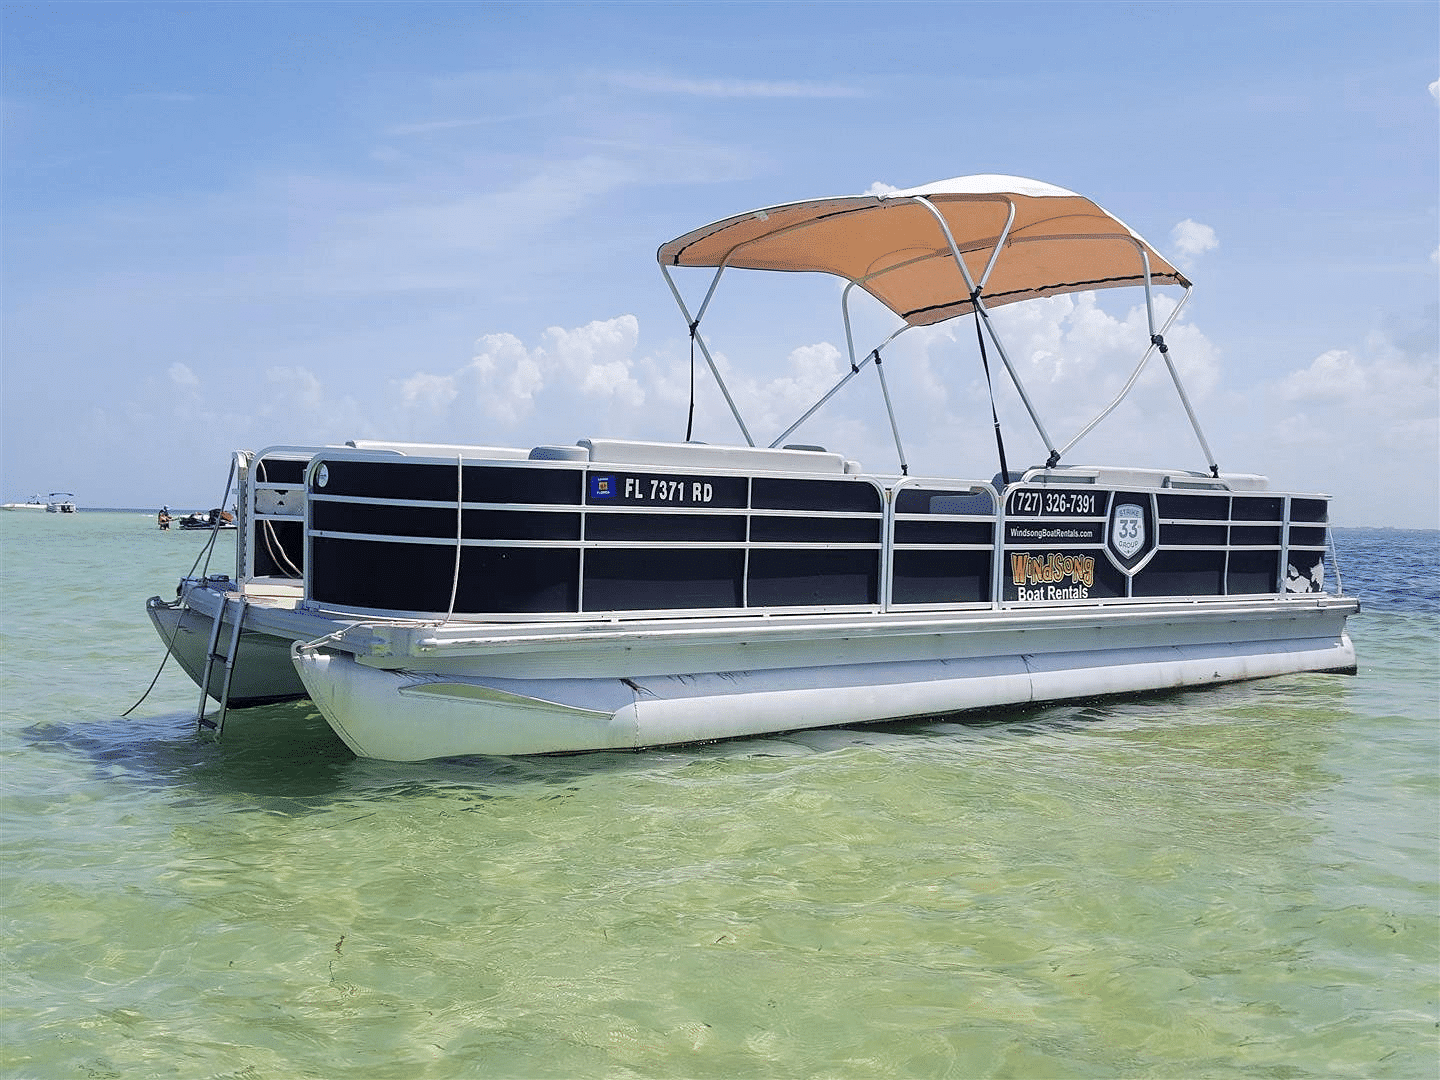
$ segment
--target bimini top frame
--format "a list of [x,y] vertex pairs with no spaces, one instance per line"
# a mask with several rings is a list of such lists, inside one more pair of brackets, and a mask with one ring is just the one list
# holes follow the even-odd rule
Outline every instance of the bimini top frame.
[[[908,472],[879,352],[904,331],[974,313],[998,353],[1047,450],[1051,467],[1125,398],[1156,349],[1164,359],[1213,476],[1219,472],[1163,337],[1189,295],[1190,281],[1127,225],[1087,198],[1060,187],[1021,177],[979,174],[880,194],[824,198],[755,210],[706,225],[663,245],[656,253],[663,275],[748,444],[756,445],[698,329],[726,268],[832,273],[847,280],[842,306],[851,371],[770,445],[778,445],[868,363],[874,360],[903,469]],[[988,314],[995,307],[1039,297],[1122,286],[1143,287],[1150,335],[1149,345],[1119,395],[1063,447],[1051,440]],[[899,317],[904,324],[857,362],[849,312],[849,294],[857,285]],[[716,273],[702,302],[693,317],[670,273],[672,266],[715,268]],[[1153,292],[1156,285],[1178,285],[1186,292],[1163,326],[1156,325]]]

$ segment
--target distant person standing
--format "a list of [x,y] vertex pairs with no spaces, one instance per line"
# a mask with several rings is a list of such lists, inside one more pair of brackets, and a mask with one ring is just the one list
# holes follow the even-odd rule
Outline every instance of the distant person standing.
[[157,516],[157,520],[158,528],[162,531],[168,531],[172,520],[168,506],[162,506]]

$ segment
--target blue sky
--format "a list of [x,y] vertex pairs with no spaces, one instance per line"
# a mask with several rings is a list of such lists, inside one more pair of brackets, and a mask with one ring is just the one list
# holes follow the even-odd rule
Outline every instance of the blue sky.
[[[660,243],[718,217],[774,203],[993,171],[1034,177],[1090,195],[1186,267],[1198,288],[1169,337],[1222,469],[1269,474],[1275,488],[1332,491],[1339,524],[1435,527],[1440,521],[1437,361],[1437,192],[1440,188],[1440,7],[1430,3],[892,4],[3,4],[3,433],[0,490],[6,500],[64,488],[86,505],[209,507],[220,497],[231,447],[380,438],[530,445],[598,436],[683,438],[689,366],[685,328],[653,260]],[[761,441],[767,442],[842,370],[838,287],[788,275],[759,284],[734,274],[705,328]],[[1011,354],[1062,441],[1100,407],[1140,353],[1134,298],[1102,294],[1004,310]],[[972,328],[968,323],[902,338],[886,359],[913,472],[989,477],[997,468]],[[1157,368],[1122,409],[1067,460],[1199,468],[1206,464]],[[793,438],[826,444],[883,471],[896,463],[873,379],[861,379]],[[1011,464],[1045,456],[1009,386],[998,389]],[[712,442],[740,441],[718,395],[701,380],[695,437]],[[861,320],[878,335],[890,328],[872,311]]]

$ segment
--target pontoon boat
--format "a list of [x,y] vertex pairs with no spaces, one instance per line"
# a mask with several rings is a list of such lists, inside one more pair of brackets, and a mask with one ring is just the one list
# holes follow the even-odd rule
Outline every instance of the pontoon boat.
[[[1357,601],[1327,588],[1328,495],[1269,489],[1263,477],[1221,472],[1199,427],[1156,316],[1155,290],[1191,287],[1184,274],[1120,221],[1077,193],[1021,177],[969,176],[909,190],[784,204],[725,218],[662,245],[658,259],[694,341],[730,407],[742,442],[732,446],[585,438],[572,445],[520,447],[353,442],[343,446],[280,446],[235,455],[239,499],[236,573],[183,579],[177,601],[148,601],[160,637],[210,697],[231,708],[307,695],[356,755],[393,760],[638,748],[826,726],[933,716],[1021,703],[1213,684],[1300,672],[1354,673],[1356,656],[1344,626]],[[700,327],[723,274],[738,270],[823,272],[845,279],[841,305],[853,376],[873,366],[894,428],[898,471],[870,473],[843,453],[785,442],[840,386],[764,446],[737,409]],[[990,318],[992,308],[1035,298],[1126,286],[1142,290],[1150,328],[1126,391],[1155,356],[1167,368],[1206,462],[1203,470],[1091,467],[1062,464],[1072,446],[1118,405],[1119,397],[1067,444],[1051,439]],[[882,351],[903,331],[970,316],[1008,376],[1048,453],[1043,464],[989,475],[945,478],[915,474],[906,460],[882,367]],[[875,350],[855,353],[849,303],[856,287],[881,302],[901,323]],[[714,271],[697,309],[676,283],[686,267]]]

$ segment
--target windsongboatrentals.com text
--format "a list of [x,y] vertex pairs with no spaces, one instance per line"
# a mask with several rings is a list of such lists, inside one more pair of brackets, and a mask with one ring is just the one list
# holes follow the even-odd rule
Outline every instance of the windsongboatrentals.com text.
[[1020,539],[1043,540],[1059,539],[1066,540],[1088,540],[1092,538],[1092,534],[1089,530],[1057,528],[1037,528],[1033,529],[1011,526],[1010,533],[1012,538]]

